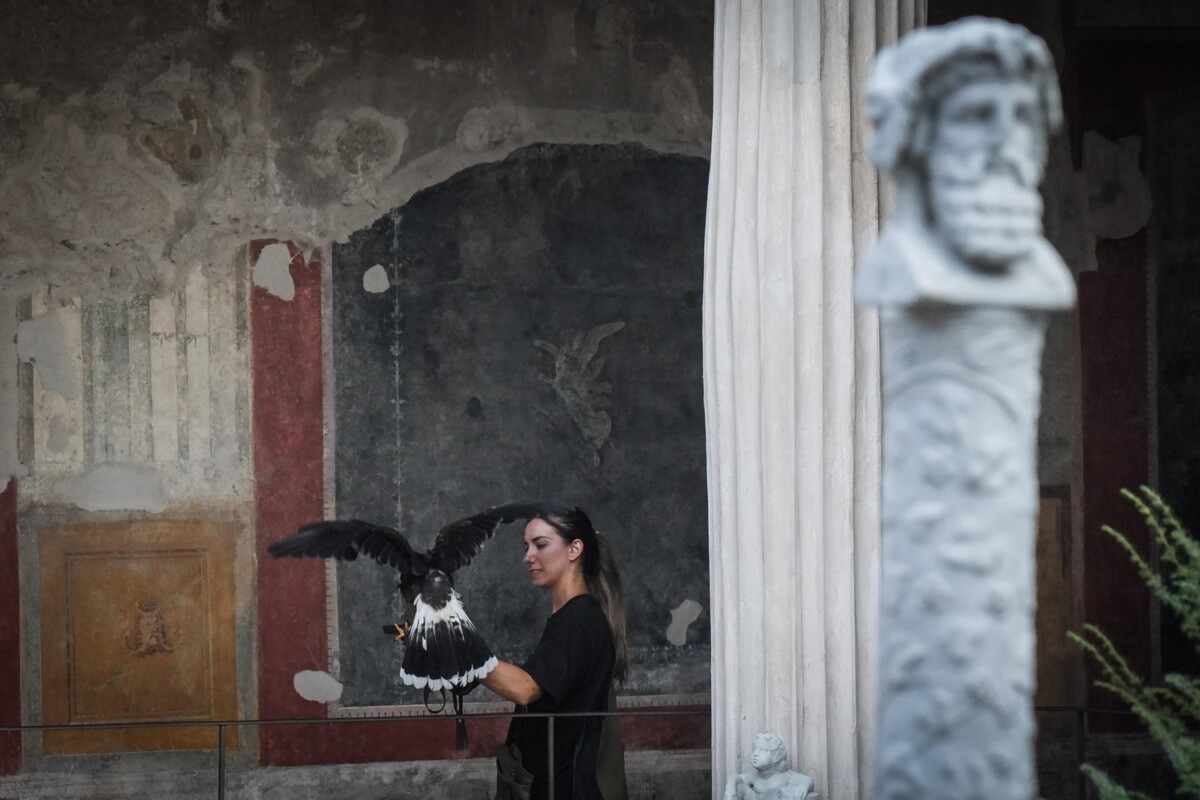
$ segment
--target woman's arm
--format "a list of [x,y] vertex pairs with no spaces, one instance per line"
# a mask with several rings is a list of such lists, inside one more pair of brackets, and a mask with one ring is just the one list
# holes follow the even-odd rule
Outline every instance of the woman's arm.
[[505,661],[498,661],[497,666],[480,682],[488,689],[504,698],[522,706],[528,705],[541,697],[542,693],[541,688],[528,672],[520,667]]

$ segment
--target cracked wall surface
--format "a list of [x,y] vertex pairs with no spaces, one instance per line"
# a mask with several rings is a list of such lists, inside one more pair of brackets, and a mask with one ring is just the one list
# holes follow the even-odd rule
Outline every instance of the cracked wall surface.
[[[0,465],[20,486],[14,528],[20,555],[21,687],[8,687],[25,722],[43,721],[42,677],[62,666],[41,649],[43,571],[38,542],[48,529],[164,521],[185,530],[192,520],[217,518],[232,528],[235,565],[230,637],[236,644],[238,714],[253,717],[259,705],[255,507],[261,505],[255,473],[254,382],[273,378],[253,371],[250,314],[255,291],[285,303],[298,303],[296,253],[326,252],[425,189],[533,144],[636,144],[662,154],[707,158],[710,121],[712,5],[684,0],[522,0],[466,3],[286,0],[269,4],[230,0],[109,5],[84,0],[77,4],[32,4],[0,34],[0,339],[13,345],[0,348]],[[323,703],[337,695],[327,661],[288,671],[283,692]],[[384,296],[394,286],[383,266],[363,273],[361,291]],[[596,448],[605,446],[599,407],[577,413]],[[153,606],[173,631],[171,604],[142,597],[122,615]],[[318,368],[327,354],[315,335],[296,348]],[[482,259],[487,243],[463,240]],[[290,402],[268,386],[261,396]],[[41,757],[35,743],[26,748],[27,760]],[[89,620],[95,607],[74,609]],[[234,760],[255,758],[244,747]]]

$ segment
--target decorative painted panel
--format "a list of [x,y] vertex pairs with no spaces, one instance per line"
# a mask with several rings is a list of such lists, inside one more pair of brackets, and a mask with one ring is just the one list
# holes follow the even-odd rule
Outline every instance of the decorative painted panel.
[[137,295],[120,301],[58,296],[52,286],[31,296],[25,303],[18,335],[18,351],[22,361],[22,459],[31,470],[23,488],[29,498],[43,502],[74,502],[63,477],[84,477],[101,464],[117,464],[154,469],[168,501],[217,496],[245,496],[250,493],[248,348],[244,266],[217,274],[195,269],[175,292],[161,296]]
[[[236,670],[232,528],[206,521],[182,520],[70,525],[40,532],[41,573],[43,714],[45,724],[212,720],[238,717]],[[213,748],[216,744],[216,728],[171,727],[146,729],[48,732],[43,742],[46,754]]]

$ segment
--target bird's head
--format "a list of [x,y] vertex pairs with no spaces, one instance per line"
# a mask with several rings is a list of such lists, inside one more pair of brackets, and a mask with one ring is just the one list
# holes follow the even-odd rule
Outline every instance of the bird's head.
[[440,608],[449,600],[453,591],[453,582],[450,575],[440,569],[430,569],[421,581],[420,592],[423,601],[433,607]]

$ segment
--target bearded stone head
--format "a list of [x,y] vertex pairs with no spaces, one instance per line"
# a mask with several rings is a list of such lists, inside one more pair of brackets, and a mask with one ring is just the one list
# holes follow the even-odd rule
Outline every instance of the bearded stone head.
[[1043,41],[1020,26],[993,19],[973,18],[914,32],[880,54],[867,85],[868,111],[877,129],[869,151],[873,162],[919,196],[924,225],[961,261],[984,272],[1000,271],[1025,256],[1042,240],[1042,202],[1038,189],[1046,161],[1048,136],[1062,124],[1062,110],[1052,58]]

